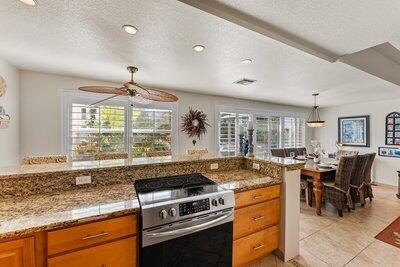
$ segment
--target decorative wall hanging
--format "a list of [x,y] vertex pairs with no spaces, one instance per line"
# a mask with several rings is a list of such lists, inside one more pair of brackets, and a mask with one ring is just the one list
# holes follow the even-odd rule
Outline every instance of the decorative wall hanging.
[[5,80],[1,75],[0,77],[0,97],[4,95],[6,91],[6,90],[7,89]]
[[378,147],[378,154],[379,156],[388,157],[393,157],[400,158],[400,148],[396,147]]
[[10,120],[10,116],[8,114],[7,115],[5,110],[4,107],[0,106],[0,129],[4,129],[8,128]]
[[369,139],[369,115],[365,116],[361,116],[343,117],[338,118],[338,142],[345,146],[368,147],[370,146]]
[[386,116],[386,125],[385,144],[388,145],[400,145],[400,113],[396,112],[392,112]]
[[[204,112],[197,110],[195,110],[190,107],[189,108],[189,112],[182,116],[181,131],[189,135],[189,139],[196,136],[199,140],[207,131],[206,126],[210,128],[210,126],[207,121],[207,116]],[[197,144],[196,143],[196,139],[192,140],[193,145]]]

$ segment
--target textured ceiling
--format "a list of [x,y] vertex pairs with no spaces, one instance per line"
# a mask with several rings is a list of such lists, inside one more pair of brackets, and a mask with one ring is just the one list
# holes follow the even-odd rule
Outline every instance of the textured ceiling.
[[[39,6],[32,8],[15,1],[2,1],[0,8],[0,56],[23,69],[84,77],[122,83],[130,77],[124,68],[131,64],[138,66],[137,81],[145,85],[164,88],[298,105],[312,105],[311,93],[318,90],[321,94],[319,99],[322,106],[400,97],[400,87],[341,63],[330,63],[177,1],[171,0],[146,0],[140,1],[126,0],[110,1],[68,0],[39,0]],[[339,55],[353,52],[388,41],[400,48],[399,21],[400,2],[396,1],[361,1],[355,0],[305,1],[230,1],[224,2],[282,28]],[[125,24],[135,25],[140,31],[132,36],[125,33],[120,27]],[[244,77],[256,79],[257,83],[247,86],[232,84],[237,80]],[[206,45],[204,53],[194,53],[191,47],[196,44]],[[239,62],[245,58],[253,58],[253,64],[243,65]],[[361,2],[366,4],[355,5]]]

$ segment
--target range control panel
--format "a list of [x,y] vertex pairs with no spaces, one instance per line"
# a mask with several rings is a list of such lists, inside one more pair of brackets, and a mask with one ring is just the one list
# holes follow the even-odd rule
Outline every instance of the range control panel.
[[188,202],[183,203],[179,204],[179,216],[183,216],[191,214],[208,210],[210,210],[210,200],[211,199],[208,198],[204,199]]

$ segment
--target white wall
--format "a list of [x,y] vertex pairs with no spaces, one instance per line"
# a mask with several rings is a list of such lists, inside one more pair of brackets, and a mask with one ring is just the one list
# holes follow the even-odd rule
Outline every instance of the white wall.
[[[20,71],[21,83],[21,118],[21,156],[32,155],[57,154],[61,152],[62,147],[61,122],[61,96],[63,90],[76,90],[79,86],[96,84],[99,85],[107,85],[108,83],[73,77],[62,76],[28,71]],[[284,111],[292,113],[307,113],[309,109],[260,102],[243,100],[225,97],[188,93],[177,91],[172,92],[179,97],[178,106],[178,110],[179,122],[181,116],[186,113],[189,107],[202,110],[208,115],[209,122],[212,127],[208,128],[208,132],[201,140],[197,142],[196,147],[203,147],[208,149],[212,153],[216,153],[215,142],[215,109],[216,105],[230,106],[236,108],[249,108],[280,111]],[[188,148],[192,147],[191,139],[187,138],[185,134],[179,131],[178,139],[179,143],[179,153],[183,154]]]
[[17,68],[5,61],[0,58],[0,75],[5,79],[7,86],[7,90],[5,94],[0,99],[0,106],[4,107],[11,118],[10,124],[7,129],[0,129],[0,165],[13,165],[18,163],[20,158],[19,149],[19,80],[19,74]]
[[[396,111],[400,112],[400,99],[395,100],[370,102],[368,102],[321,109],[320,115],[322,119],[326,121],[326,126],[314,130],[313,134],[315,139],[320,141],[323,147],[329,152],[333,152],[336,150],[335,143],[338,139],[338,117],[365,115],[370,115],[370,148],[349,147],[345,147],[346,150],[357,150],[361,153],[374,152],[378,153],[378,146],[385,146],[385,117],[391,112]],[[378,183],[397,185],[397,170],[400,170],[400,158],[393,158],[377,156],[374,164],[373,175]]]

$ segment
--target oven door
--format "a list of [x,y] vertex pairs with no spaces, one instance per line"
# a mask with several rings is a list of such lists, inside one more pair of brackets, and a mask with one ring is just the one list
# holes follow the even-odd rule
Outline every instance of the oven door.
[[139,257],[140,265],[144,267],[151,266],[222,266],[232,266],[233,214],[233,209],[222,213],[214,214],[207,217],[203,216],[186,221],[182,221],[165,227],[146,230],[142,232],[142,244]]

